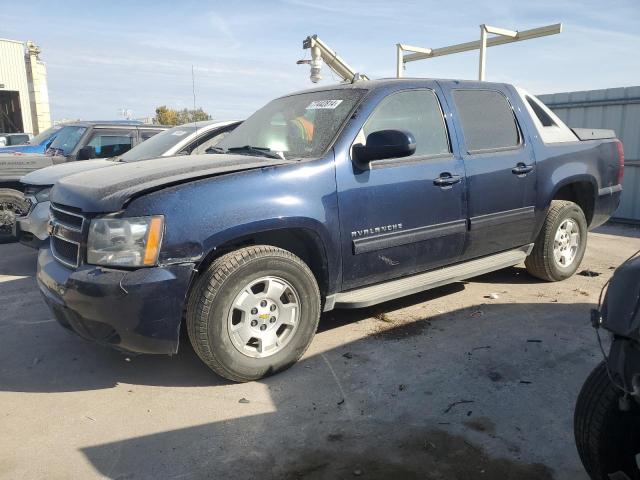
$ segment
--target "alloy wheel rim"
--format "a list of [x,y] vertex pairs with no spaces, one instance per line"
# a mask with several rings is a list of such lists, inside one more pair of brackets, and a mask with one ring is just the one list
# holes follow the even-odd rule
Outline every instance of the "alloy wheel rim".
[[287,281],[281,278],[273,276],[266,276],[252,281],[245,285],[235,297],[230,308],[227,319],[229,336],[235,348],[244,355],[255,358],[263,358],[274,355],[284,349],[293,337],[298,327],[300,319],[300,298],[295,288]]
[[557,230],[554,238],[553,253],[556,264],[564,268],[569,267],[575,260],[580,243],[580,234],[578,224],[572,219],[565,219],[560,225]]

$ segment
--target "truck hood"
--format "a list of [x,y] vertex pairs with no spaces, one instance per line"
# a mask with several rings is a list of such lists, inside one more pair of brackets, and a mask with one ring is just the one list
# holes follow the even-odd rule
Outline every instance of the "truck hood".
[[21,182],[28,185],[46,186],[55,184],[60,179],[66,176],[85,171],[105,167],[114,166],[116,162],[104,159],[97,159],[95,160],[87,160],[70,162],[51,166],[34,171],[22,177]]
[[92,170],[64,177],[54,187],[50,198],[52,202],[81,209],[84,212],[98,213],[113,212],[121,209],[133,198],[147,192],[184,182],[229,173],[291,163],[291,160],[276,159],[243,155],[215,154],[166,157],[149,160],[127,163],[116,163],[112,168]]

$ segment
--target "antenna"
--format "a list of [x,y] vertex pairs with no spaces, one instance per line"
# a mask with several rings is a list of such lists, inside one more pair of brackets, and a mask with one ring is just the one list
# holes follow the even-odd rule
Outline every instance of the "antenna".
[[193,63],[191,67],[192,81],[193,106],[192,117],[195,127],[196,146],[190,151],[196,150],[199,145],[198,130],[197,122],[195,117],[196,113],[196,102],[195,83],[195,79],[194,68]]

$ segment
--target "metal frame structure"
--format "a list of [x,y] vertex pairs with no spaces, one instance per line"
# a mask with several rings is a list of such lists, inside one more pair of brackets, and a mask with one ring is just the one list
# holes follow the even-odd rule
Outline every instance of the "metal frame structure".
[[[405,63],[431,58],[474,50],[480,50],[478,79],[481,81],[485,80],[486,55],[486,48],[551,35],[562,33],[562,24],[558,23],[528,30],[518,31],[489,26],[484,24],[480,25],[480,40],[432,49],[402,44],[396,44],[397,54],[396,76],[401,79]],[[488,38],[489,33],[497,36]],[[405,52],[411,52],[405,56]]]
[[358,73],[345,62],[338,54],[319,39],[317,35],[313,35],[306,38],[303,42],[303,49],[310,49],[311,53],[311,60],[299,60],[296,64],[309,64],[311,68],[310,80],[315,83],[321,80],[320,70],[323,62],[345,82],[352,82],[360,80],[370,80],[366,75]]

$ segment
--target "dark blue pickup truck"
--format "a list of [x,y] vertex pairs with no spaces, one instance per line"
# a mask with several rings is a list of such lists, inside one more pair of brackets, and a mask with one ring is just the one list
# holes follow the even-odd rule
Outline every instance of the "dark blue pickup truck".
[[524,262],[530,274],[547,281],[563,280],[576,272],[586,248],[587,230],[603,223],[619,204],[623,166],[622,146],[611,131],[571,130],[529,93],[506,84],[448,80],[396,79],[359,82],[300,92],[274,100],[255,113],[217,146],[213,154],[137,162],[65,177],[52,190],[51,244],[39,251],[37,282],[60,324],[90,340],[129,352],[175,354],[183,326],[198,356],[218,374],[236,381],[254,380],[293,365],[310,345],[323,309],[363,307]]

